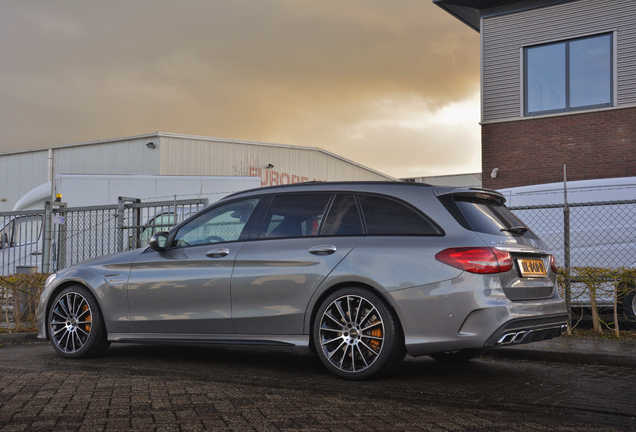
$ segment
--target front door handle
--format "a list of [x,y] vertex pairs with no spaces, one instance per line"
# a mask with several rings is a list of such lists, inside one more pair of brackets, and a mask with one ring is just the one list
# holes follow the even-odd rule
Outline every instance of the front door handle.
[[330,255],[336,252],[337,248],[333,245],[318,245],[309,249],[309,253],[316,255]]
[[230,250],[226,248],[220,248],[216,249],[213,249],[207,252],[205,256],[212,258],[218,258],[227,256],[230,252]]

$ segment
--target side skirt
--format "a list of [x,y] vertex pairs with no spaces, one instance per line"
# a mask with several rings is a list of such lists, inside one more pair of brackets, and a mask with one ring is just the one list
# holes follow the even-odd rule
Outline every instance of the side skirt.
[[235,345],[260,345],[284,347],[305,349],[309,349],[309,335],[270,335],[236,334],[191,334],[137,333],[110,333],[107,338],[110,342],[133,343],[159,343],[192,344],[212,344]]

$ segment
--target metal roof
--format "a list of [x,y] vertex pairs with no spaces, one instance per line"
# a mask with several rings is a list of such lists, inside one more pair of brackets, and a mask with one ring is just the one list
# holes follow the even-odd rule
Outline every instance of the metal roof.
[[285,148],[293,150],[299,150],[317,152],[339,160],[388,179],[393,179],[394,177],[372,168],[363,165],[359,163],[339,155],[318,147],[283,144],[264,142],[259,142],[246,140],[230,139],[184,134],[157,131],[150,133],[124,137],[90,141],[67,145],[61,145],[37,149],[7,153],[0,153],[0,157],[20,154],[24,154],[45,151],[49,149],[63,149],[112,143],[142,139],[149,139],[162,137],[203,141],[246,145],[275,148]]
[[475,30],[480,31],[480,18],[483,16],[488,16],[511,13],[569,2],[574,0],[433,0],[433,3],[445,10]]

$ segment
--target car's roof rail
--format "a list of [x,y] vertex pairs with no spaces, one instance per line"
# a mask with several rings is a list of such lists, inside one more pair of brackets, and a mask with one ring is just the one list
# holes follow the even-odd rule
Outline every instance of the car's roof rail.
[[241,194],[258,191],[267,191],[275,189],[284,189],[316,185],[316,186],[325,185],[329,186],[348,185],[363,185],[367,184],[372,185],[380,184],[405,185],[419,187],[425,187],[429,188],[433,186],[425,183],[403,182],[399,181],[323,181],[314,180],[290,184],[269,186],[249,189],[230,194],[224,197],[224,199],[236,196]]

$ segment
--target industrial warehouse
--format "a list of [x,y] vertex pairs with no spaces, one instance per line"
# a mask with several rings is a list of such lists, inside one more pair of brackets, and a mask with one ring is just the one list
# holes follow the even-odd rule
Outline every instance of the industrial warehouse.
[[[43,208],[43,203],[51,196],[50,178],[55,179],[55,192],[61,192],[69,206],[109,204],[120,195],[132,196],[144,199],[166,199],[177,195],[180,199],[197,195],[214,201],[220,195],[251,187],[285,184],[312,181],[394,180],[392,177],[322,149],[317,148],[156,132],[149,134],[61,146],[40,150],[0,155],[0,211]],[[103,192],[107,186],[110,192]]]

